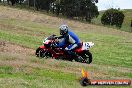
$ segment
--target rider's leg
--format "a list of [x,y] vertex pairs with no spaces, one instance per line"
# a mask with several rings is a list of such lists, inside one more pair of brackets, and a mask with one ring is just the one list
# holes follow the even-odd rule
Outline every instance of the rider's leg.
[[76,57],[74,59],[78,58],[77,59],[76,61],[82,60],[83,58],[79,55],[72,51],[75,49],[75,48],[81,46],[78,44],[73,44],[75,45],[72,44],[67,47],[65,49],[67,53],[70,57]]

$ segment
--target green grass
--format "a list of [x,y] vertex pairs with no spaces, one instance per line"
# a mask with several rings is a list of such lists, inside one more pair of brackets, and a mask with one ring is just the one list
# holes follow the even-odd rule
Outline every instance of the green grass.
[[[41,41],[39,38],[36,37],[33,37],[33,36],[28,36],[28,35],[20,35],[20,34],[15,34],[15,33],[13,34],[9,32],[4,32],[4,31],[1,31],[0,34],[2,36],[0,38],[8,41],[11,41],[11,42],[21,45],[25,46],[26,47],[34,48],[37,47],[36,45],[39,45],[40,44],[39,41]],[[35,45],[35,44],[37,44]],[[15,34],[15,35],[14,34]]]
[[[43,41],[43,38],[47,36],[48,35],[50,35],[57,32],[58,31],[53,31],[52,29],[47,27],[40,24],[35,23],[31,22],[26,22],[17,20],[9,19],[11,20],[7,19],[8,20],[4,19],[6,20],[0,20],[1,23],[5,25],[6,23],[8,27],[8,24],[10,24],[9,28],[4,28],[3,27],[0,31],[0,36],[1,34],[0,39],[2,39],[7,40],[17,44],[22,45],[27,47],[36,49],[38,46],[39,45],[43,43],[39,41]],[[12,29],[9,29],[11,28],[12,26]]]
[[[79,87],[77,88],[82,88],[79,84],[78,80],[77,80],[81,75],[81,73],[79,74],[62,71],[62,69],[71,67],[74,66],[74,68],[83,67],[85,67],[86,70],[90,72],[89,73],[93,71],[94,72],[103,73],[105,75],[107,75],[106,78],[98,77],[95,76],[94,80],[95,79],[111,79],[111,77],[130,77],[131,79],[131,73],[125,72],[123,72],[117,71],[117,68],[114,68],[110,66],[105,66],[97,65],[99,66],[94,66],[91,68],[84,65],[80,64],[80,67],[79,65],[71,64],[71,62],[67,63],[68,62],[58,61],[54,61],[49,63],[47,60],[40,60],[36,58],[28,56],[26,57],[31,60],[27,61],[28,62],[33,59],[36,59],[37,62],[32,62],[26,64],[15,66],[12,63],[12,66],[8,65],[0,66],[0,84],[1,88],[7,87],[14,88],[21,87],[36,88],[45,88],[45,86],[52,88],[64,88],[62,87],[74,88]],[[53,70],[52,67],[50,68],[52,69],[47,69],[47,68],[40,66],[43,65],[44,67],[46,63],[46,66],[53,66],[54,67],[55,67],[57,63],[59,67],[57,68],[61,68],[61,69],[57,70]],[[38,64],[39,64],[39,67],[35,67],[35,65]],[[62,68],[61,66],[61,64],[65,64]],[[94,73],[89,75],[94,75]],[[106,87],[104,86],[104,88],[108,88]],[[34,66],[30,65],[33,64]],[[6,55],[9,56],[11,55]],[[37,63],[35,64],[33,63]],[[93,88],[92,86],[91,88]],[[39,63],[40,62],[42,63]]]
[[129,40],[124,41],[124,38],[123,37],[115,36],[108,35],[92,34],[84,34],[82,35],[84,36],[80,35],[83,40],[84,38],[84,41],[93,41],[95,44],[94,48],[91,49],[94,54],[95,62],[95,63],[102,64],[106,64],[106,63],[110,65],[116,66],[118,65],[127,67],[131,68],[132,66],[132,62],[131,64],[132,58],[131,60],[132,56],[131,57],[132,53],[132,42]]
[[[25,87],[30,88],[82,88],[79,83],[78,79],[81,75],[81,68],[83,68],[88,71],[91,79],[114,79],[118,78],[123,79],[132,79],[132,38],[130,33],[126,34],[127,33],[118,31],[116,36],[116,34],[107,34],[100,32],[98,33],[86,32],[78,30],[75,30],[75,32],[79,37],[82,41],[91,41],[95,43],[95,46],[90,49],[90,50],[93,55],[93,61],[91,65],[84,64],[72,62],[62,61],[50,59],[40,59],[35,57],[35,55],[31,54],[24,55],[24,54],[16,52],[15,53],[9,52],[4,52],[0,51],[0,88],[21,88]],[[41,23],[26,21],[19,19],[5,18],[7,19],[0,19],[0,41],[7,41],[16,45],[21,46],[22,46],[27,49],[31,48],[35,53],[35,49],[39,46],[43,44],[42,43],[43,38],[52,34],[59,34],[57,29],[52,27],[47,26]],[[98,27],[101,29],[107,30],[109,29],[102,27]],[[101,88],[108,88],[109,87],[104,86],[101,86]],[[95,87],[96,88],[98,86],[90,86],[91,88]],[[112,86],[114,88],[119,87],[117,86]],[[110,85],[109,88],[110,88],[112,87]]]
[[[23,77],[28,80],[33,80],[37,78],[37,76],[41,78],[41,77],[45,76],[44,77],[50,78],[56,80],[65,80],[63,79],[70,81],[76,80],[75,77],[76,79],[76,75],[74,74],[69,74],[59,71],[54,71],[46,69],[36,68],[32,68],[32,71],[29,73],[28,74],[25,70],[24,72],[24,69],[19,69],[19,71],[16,71],[18,70],[14,68],[14,69],[10,66],[1,66],[0,69],[0,77],[3,78],[8,77],[6,78],[11,77],[15,77],[15,78],[19,77]],[[27,65],[26,67],[24,66],[20,68],[25,68],[25,69],[29,67]]]
[[[9,82],[8,80],[14,80],[11,85],[10,85],[11,88],[15,88],[12,86],[14,82],[16,85],[17,84],[16,86],[22,86],[34,88],[42,86],[41,87],[47,86],[48,87],[57,88],[63,86],[71,87],[74,85],[72,84],[77,84],[77,82],[75,78],[76,78],[76,75],[72,74],[69,74],[58,71],[54,71],[46,69],[34,68],[32,68],[32,72],[28,73],[25,73],[27,72],[22,70],[15,72],[17,71],[14,71],[18,69],[13,69],[12,67],[6,66],[1,66],[0,69],[0,79],[7,80],[7,83]],[[18,83],[19,84],[15,83],[15,79],[16,80],[18,80]],[[0,84],[1,87],[4,87],[6,83],[3,85]],[[25,82],[23,83],[24,82],[19,83],[19,81],[20,81],[22,80]],[[1,83],[3,82],[1,81],[0,81]],[[26,82],[26,86],[25,84]],[[62,83],[60,84],[58,83]],[[61,86],[59,87],[59,86],[59,85]]]
[[[118,65],[127,67],[131,68],[132,64],[131,62],[132,54],[131,49],[132,51],[132,42],[128,40],[125,39],[126,41],[124,42],[124,38],[122,37],[109,35],[91,34],[83,33],[83,36],[81,33],[77,33],[81,40],[86,41],[93,41],[95,43],[95,47],[90,50],[94,53],[95,63],[99,63],[102,64],[106,63],[114,66],[118,64]],[[51,34],[49,33],[53,33],[52,29],[46,27],[41,25],[40,27],[37,27],[41,24],[37,24],[33,23],[33,26],[29,24],[32,24],[28,22],[24,22],[24,25],[23,22],[19,21],[20,24],[18,24],[15,26],[15,23],[19,22],[16,19],[15,21],[11,19],[10,21],[8,18],[8,21],[5,20],[2,24],[5,22],[5,23],[10,24],[16,27],[21,28],[16,30],[18,31],[14,31],[14,29],[6,30],[5,28],[1,29],[0,34],[0,39],[6,40],[20,45],[23,46],[30,48],[36,49],[38,46],[42,44],[43,36],[44,35],[41,35],[37,36],[33,33],[37,33],[35,31],[37,31],[39,33],[44,32],[47,36]],[[24,33],[24,31],[29,30],[29,26],[30,28],[30,33],[31,35]],[[23,32],[18,32],[24,26],[25,30],[24,28]],[[55,33],[57,33],[57,30],[54,29]],[[128,42],[129,43],[124,43],[126,42]],[[34,34],[35,36],[33,36]],[[27,25],[28,24],[30,25]],[[36,27],[36,30],[35,29]]]

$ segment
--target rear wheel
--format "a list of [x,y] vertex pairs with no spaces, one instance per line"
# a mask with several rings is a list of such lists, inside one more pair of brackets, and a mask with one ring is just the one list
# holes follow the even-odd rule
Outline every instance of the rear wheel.
[[92,61],[92,54],[88,51],[84,51],[82,55],[81,55],[83,59],[82,62],[83,63],[85,63],[90,64]]

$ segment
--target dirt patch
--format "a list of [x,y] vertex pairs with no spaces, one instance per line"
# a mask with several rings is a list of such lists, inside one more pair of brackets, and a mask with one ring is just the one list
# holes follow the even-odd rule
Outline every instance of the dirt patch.
[[26,28],[12,25],[4,24],[5,23],[0,23],[0,30],[8,31],[11,32],[19,34],[25,34],[33,36],[42,36],[46,33],[44,32],[39,32],[41,31],[38,32],[37,30],[35,31],[30,30]]
[[35,50],[23,47],[24,46],[20,46],[9,42],[1,41],[0,39],[0,52],[7,52],[15,54],[19,54],[28,55],[34,55],[35,51]]

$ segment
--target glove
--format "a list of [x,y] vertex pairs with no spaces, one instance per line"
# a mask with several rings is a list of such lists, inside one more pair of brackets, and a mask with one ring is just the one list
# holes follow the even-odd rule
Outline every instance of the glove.
[[69,50],[66,46],[65,50],[68,51]]
[[59,39],[57,38],[56,37],[55,42],[59,42]]
[[57,47],[59,46],[55,43],[52,43],[51,46],[52,47],[56,48]]

